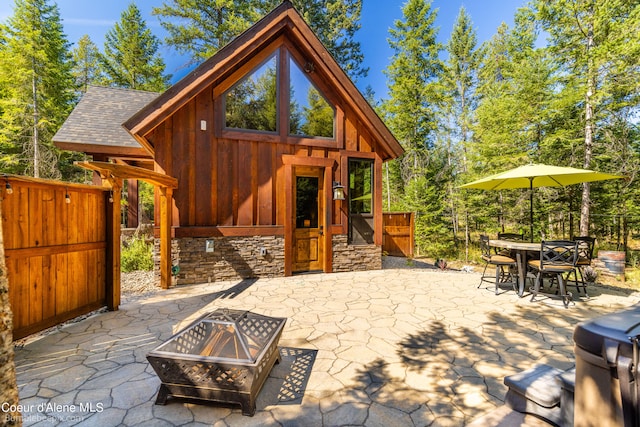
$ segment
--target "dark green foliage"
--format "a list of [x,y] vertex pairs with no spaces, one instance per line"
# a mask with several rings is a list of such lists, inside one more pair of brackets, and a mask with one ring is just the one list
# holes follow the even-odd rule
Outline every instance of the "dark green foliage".
[[153,269],[152,245],[148,243],[141,237],[136,236],[123,245],[121,253],[121,268],[122,272],[128,272],[140,270],[149,271]]
[[163,75],[165,68],[164,61],[158,52],[159,48],[159,41],[146,26],[140,12],[135,3],[131,3],[126,10],[122,12],[120,21],[105,35],[104,51],[99,57],[101,70],[100,83],[120,87],[157,92],[164,91],[168,87],[170,76]]
[[71,71],[72,64],[67,40],[64,34],[58,7],[47,0],[15,0],[14,15],[4,24],[0,25],[0,168],[6,172],[51,178],[73,178],[68,166],[75,156],[61,153],[53,146],[51,139],[70,112],[75,101],[75,88]]

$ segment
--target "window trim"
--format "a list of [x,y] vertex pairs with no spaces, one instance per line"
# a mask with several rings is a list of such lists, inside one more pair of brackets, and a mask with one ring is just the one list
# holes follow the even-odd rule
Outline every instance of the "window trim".
[[[354,155],[347,158],[347,201],[348,205],[347,224],[347,228],[348,244],[356,246],[366,246],[375,244],[376,226],[376,207],[374,202],[375,190],[375,176],[376,170],[375,166],[376,162],[374,158]],[[354,214],[351,209],[352,193],[350,186],[351,172],[351,165],[352,161],[364,162],[368,163],[371,171],[370,185],[371,189],[371,212],[366,214]],[[370,220],[372,227],[372,231],[371,242],[358,242],[354,243],[353,234],[353,218],[357,216],[364,219]]]

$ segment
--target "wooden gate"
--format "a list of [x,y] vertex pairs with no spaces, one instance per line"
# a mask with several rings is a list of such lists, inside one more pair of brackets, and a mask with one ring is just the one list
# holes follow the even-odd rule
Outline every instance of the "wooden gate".
[[393,213],[383,213],[383,252],[389,255],[413,258],[414,254],[414,213],[410,212],[395,212]]
[[17,177],[5,177],[0,192],[0,206],[9,283],[9,296],[13,317],[14,340],[20,338],[77,316],[107,305],[111,309],[117,309],[117,305],[111,304],[108,297],[112,291],[112,273],[107,270],[112,263],[112,247],[119,238],[113,240],[109,214],[112,210],[108,190],[101,187],[79,185]]

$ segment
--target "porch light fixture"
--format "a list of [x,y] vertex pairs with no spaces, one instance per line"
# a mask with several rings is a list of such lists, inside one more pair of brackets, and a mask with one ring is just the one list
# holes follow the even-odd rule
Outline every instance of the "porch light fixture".
[[315,67],[313,62],[309,61],[305,63],[303,68],[306,73],[309,74],[313,73],[315,71]]
[[8,177],[5,173],[4,177],[5,181],[5,188],[6,194],[12,194],[13,192],[13,190],[11,185],[9,182]]
[[332,185],[333,191],[333,200],[345,200],[344,186],[343,186],[337,181],[333,181],[333,187]]
[[115,202],[114,201],[113,195],[113,191],[111,190],[110,189],[108,201],[111,203]]
[[71,203],[71,199],[69,193],[68,194],[68,189],[65,189],[65,202],[66,204],[70,204]]

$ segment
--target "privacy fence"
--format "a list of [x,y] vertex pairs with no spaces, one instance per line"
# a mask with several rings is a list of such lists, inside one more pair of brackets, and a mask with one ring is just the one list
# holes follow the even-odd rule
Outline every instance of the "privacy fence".
[[111,234],[112,203],[109,203],[109,192],[102,188],[18,177],[4,176],[0,196],[0,208],[4,237],[5,255],[8,273],[10,302],[13,313],[14,340],[20,338],[77,316],[107,305],[112,309],[118,308],[108,298],[113,281],[111,275],[113,242],[119,242],[119,235],[115,240]]

